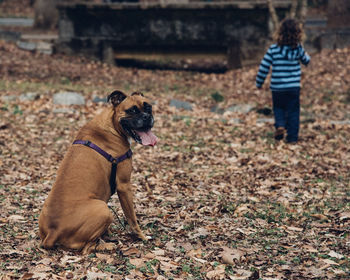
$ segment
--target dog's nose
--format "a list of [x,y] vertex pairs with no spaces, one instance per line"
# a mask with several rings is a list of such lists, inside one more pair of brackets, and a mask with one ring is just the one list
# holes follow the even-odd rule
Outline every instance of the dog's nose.
[[142,117],[143,120],[146,121],[151,121],[152,119],[152,115],[145,113],[144,113]]
[[142,126],[153,127],[154,121],[152,114],[147,113],[143,112],[139,120],[141,123],[142,121]]

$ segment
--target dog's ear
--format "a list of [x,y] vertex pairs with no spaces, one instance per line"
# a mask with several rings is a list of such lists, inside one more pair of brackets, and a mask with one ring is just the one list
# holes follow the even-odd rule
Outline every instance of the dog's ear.
[[131,95],[131,96],[136,95],[144,96],[143,93],[139,92],[133,92]]
[[113,91],[107,98],[107,102],[111,102],[115,108],[117,106],[128,96],[126,94],[120,91],[116,90],[117,91]]

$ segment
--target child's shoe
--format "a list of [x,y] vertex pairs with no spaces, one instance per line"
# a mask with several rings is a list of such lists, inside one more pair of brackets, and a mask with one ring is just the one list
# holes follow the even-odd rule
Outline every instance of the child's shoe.
[[283,139],[284,138],[285,128],[283,127],[278,127],[275,132],[274,136],[275,140],[279,140],[278,141]]

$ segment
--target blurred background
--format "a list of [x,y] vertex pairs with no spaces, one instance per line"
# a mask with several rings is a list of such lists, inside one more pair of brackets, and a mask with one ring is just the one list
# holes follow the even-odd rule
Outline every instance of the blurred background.
[[256,64],[264,53],[280,20],[287,16],[298,18],[304,25],[306,35],[304,45],[310,54],[319,52],[323,49],[333,49],[347,47],[350,43],[350,0],[236,0],[228,1],[214,0],[208,1],[180,0],[135,0],[131,1],[113,0],[0,0],[0,38],[15,41],[19,47],[31,50],[35,49],[47,53],[81,54],[98,59],[113,65],[151,68],[182,69],[199,70],[211,72],[219,72]]

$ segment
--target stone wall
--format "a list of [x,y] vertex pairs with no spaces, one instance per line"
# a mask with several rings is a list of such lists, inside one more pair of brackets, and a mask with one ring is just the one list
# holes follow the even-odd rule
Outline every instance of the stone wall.
[[[129,3],[107,4],[65,3],[59,5],[60,16],[59,25],[60,38],[56,48],[59,52],[74,53],[84,53],[108,60],[112,60],[115,54],[126,52],[135,52],[154,53],[158,52],[175,53],[215,53],[227,55],[228,67],[233,68],[240,67],[246,61],[260,59],[261,55],[265,52],[269,34],[269,14],[266,5],[262,1],[219,2],[191,2],[186,4],[178,3]],[[284,14],[289,6],[288,1],[282,1],[278,8],[279,14]]]
[[331,28],[343,28],[345,27],[350,28],[350,1],[348,0],[331,0],[329,1],[328,2],[327,14],[328,22],[328,26]]

